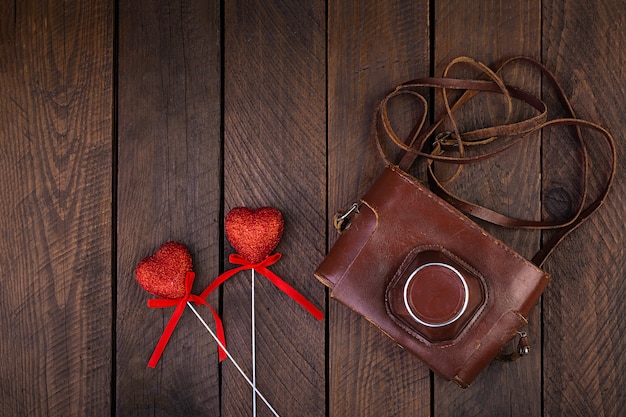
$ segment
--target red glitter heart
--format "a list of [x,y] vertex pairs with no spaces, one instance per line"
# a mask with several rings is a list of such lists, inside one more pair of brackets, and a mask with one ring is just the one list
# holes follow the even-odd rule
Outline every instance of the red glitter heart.
[[264,207],[254,210],[244,207],[235,207],[227,215],[225,221],[225,230],[227,238],[234,249],[247,260],[252,263],[257,263],[268,257],[278,244],[282,235],[284,224],[281,212],[273,207]]
[[184,245],[174,241],[168,241],[161,246],[154,255],[148,257],[140,261],[136,268],[136,277],[137,281],[142,288],[148,292],[158,297],[163,298],[175,299],[184,297],[186,292],[185,287],[185,277],[187,272],[192,271],[192,259],[190,253]]

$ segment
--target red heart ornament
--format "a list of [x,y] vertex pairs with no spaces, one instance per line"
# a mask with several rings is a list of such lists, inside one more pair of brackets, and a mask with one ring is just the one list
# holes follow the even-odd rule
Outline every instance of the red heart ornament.
[[162,298],[175,299],[184,297],[186,292],[185,285],[185,279],[186,273],[192,271],[192,258],[187,248],[183,245],[174,241],[168,241],[161,246],[154,255],[147,257],[139,262],[136,268],[136,280],[143,289],[156,296]]
[[264,207],[254,210],[244,207],[235,207],[227,215],[225,221],[225,228],[226,236],[232,247],[242,256],[251,263],[257,263],[268,257],[278,244],[283,233],[284,223],[282,215],[280,211],[272,207]]

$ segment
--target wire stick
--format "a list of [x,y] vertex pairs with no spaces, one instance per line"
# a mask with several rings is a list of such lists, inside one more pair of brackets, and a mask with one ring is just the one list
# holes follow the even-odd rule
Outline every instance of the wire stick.
[[239,372],[250,386],[252,387],[254,391],[276,417],[280,417],[278,413],[274,409],[262,394],[258,390],[249,379],[235,360],[230,353],[226,350],[225,346],[221,343],[217,337],[204,320],[199,314],[190,302],[188,300],[187,304],[192,311],[197,317],[222,350],[223,350]]
[[252,370],[253,396],[252,409],[253,407],[253,417],[257,416],[256,386],[256,345],[255,341],[256,337],[255,322],[255,271],[253,267],[250,274],[252,275],[251,282],[251,329],[252,351]]

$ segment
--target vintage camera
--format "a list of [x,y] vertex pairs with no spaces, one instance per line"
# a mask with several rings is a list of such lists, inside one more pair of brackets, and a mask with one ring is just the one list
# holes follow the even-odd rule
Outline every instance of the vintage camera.
[[[478,375],[527,324],[527,317],[548,283],[550,277],[538,267],[562,239],[602,205],[610,189],[616,170],[616,151],[614,138],[602,126],[574,117],[570,104],[552,73],[540,63],[530,58],[516,57],[506,60],[499,68],[517,61],[531,64],[542,72],[555,89],[563,107],[569,111],[572,117],[547,121],[548,112],[545,103],[523,90],[506,85],[497,72],[467,57],[460,57],[449,62],[443,77],[418,79],[398,86],[379,105],[373,130],[379,152],[388,166],[365,195],[335,221],[335,227],[343,232],[315,273],[316,277],[331,289],[331,296],[361,314],[388,336],[417,356],[439,375],[466,388]],[[593,130],[602,135],[611,155],[609,174],[595,200],[580,208],[572,218],[561,221],[535,221],[512,218],[454,196],[445,190],[445,181],[439,181],[433,169],[434,160],[457,165],[457,174],[463,165],[493,157],[532,134],[548,127],[570,127],[585,160],[588,156],[580,129]],[[503,94],[511,116],[513,98],[529,105],[537,112],[528,118],[496,125],[469,131],[460,131],[454,113],[477,93]],[[531,262],[485,231],[456,208],[470,215],[501,226],[540,229],[560,229],[533,258]],[[421,118],[405,141],[394,131],[388,112],[389,101],[401,95],[418,99],[422,106]],[[426,127],[427,100],[418,92],[423,87],[442,89],[446,112],[439,120]],[[449,78],[446,74],[456,64],[471,65],[492,81]],[[428,162],[429,189],[406,171],[419,156]],[[469,144],[488,147],[485,151],[470,158],[463,155],[462,149]],[[386,141],[402,152],[390,159],[385,149]],[[449,102],[449,90],[465,90],[454,103]],[[521,355],[529,349],[522,336],[517,350]],[[489,147],[496,139],[508,141],[503,146],[493,149]],[[441,130],[447,123],[453,131]],[[442,155],[449,148],[451,156]]]
[[359,313],[398,343],[417,356],[439,375],[466,388],[476,377],[527,324],[527,317],[550,279],[546,273],[482,229],[475,223],[398,167],[389,166],[360,201],[352,209],[346,219],[350,222],[315,273],[316,277],[331,289],[331,296]]

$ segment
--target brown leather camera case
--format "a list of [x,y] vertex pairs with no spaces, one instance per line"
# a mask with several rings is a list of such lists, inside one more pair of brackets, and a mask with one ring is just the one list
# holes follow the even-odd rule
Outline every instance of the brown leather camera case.
[[[553,74],[538,61],[527,57],[513,57],[504,61],[495,72],[468,57],[459,57],[449,63],[441,78],[422,78],[398,86],[379,104],[374,132],[379,151],[388,166],[360,202],[356,215],[352,210],[336,219],[335,227],[343,232],[314,275],[332,290],[331,296],[361,314],[395,341],[416,355],[439,375],[466,388],[486,366],[527,323],[527,317],[549,281],[549,276],[540,269],[541,264],[563,238],[573,231],[601,206],[607,197],[616,172],[616,143],[608,131],[595,123],[575,118],[572,107]],[[571,218],[559,221],[536,221],[512,218],[456,197],[448,192],[434,174],[433,161],[458,165],[457,174],[463,165],[493,157],[536,132],[549,127],[566,127],[579,146],[584,163],[581,204]],[[504,95],[510,112],[512,98],[534,107],[535,114],[529,118],[470,131],[460,131],[453,113],[478,92]],[[546,104],[522,90],[506,85],[499,74],[503,67],[515,64],[529,65],[540,70],[552,85],[563,107],[572,117],[549,120]],[[557,230],[530,262],[487,233],[458,209],[477,218],[502,226]],[[595,200],[587,202],[587,151],[581,132],[582,128],[600,133],[610,153],[608,177]],[[406,141],[402,141],[393,129],[388,113],[388,101],[402,95],[415,98],[422,104],[422,116]],[[426,128],[427,101],[419,92],[423,87],[436,88],[442,91],[446,111],[442,117]],[[449,78],[446,74],[456,64],[470,65],[482,71],[492,81]],[[428,178],[431,190],[405,172],[418,156],[428,160]],[[504,141],[502,147],[468,158],[460,151],[470,145],[487,145],[496,139]],[[383,148],[383,138],[390,141],[403,152],[393,163]],[[450,103],[447,91],[453,89],[466,90],[454,104]],[[430,137],[434,139],[432,152],[426,154],[423,150]],[[521,337],[519,354],[525,354],[527,342]],[[454,131],[438,131],[447,121]],[[442,155],[450,148],[454,153]]]
[[483,230],[479,226],[397,167],[389,166],[361,200],[359,210],[315,273],[319,280],[332,289],[331,296],[361,314],[395,341],[416,355],[439,375],[466,388],[527,322],[527,317],[549,281],[547,274]]

